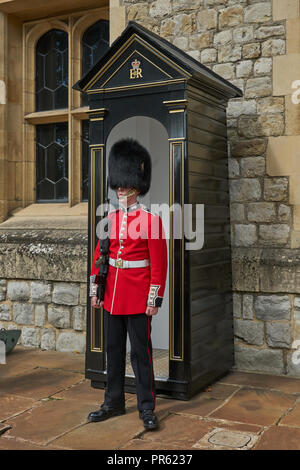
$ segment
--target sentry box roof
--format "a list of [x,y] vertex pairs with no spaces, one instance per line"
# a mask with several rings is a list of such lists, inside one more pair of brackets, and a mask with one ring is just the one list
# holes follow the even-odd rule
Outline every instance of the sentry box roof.
[[[122,89],[152,85],[168,81],[170,84],[180,80],[192,81],[198,87],[204,86],[207,91],[211,90],[212,94],[221,94],[228,99],[242,96],[242,91],[238,88],[212,71],[171,43],[143,27],[134,21],[130,21],[120,36],[115,40],[107,51],[95,65],[74,85],[74,89],[91,93],[117,91]],[[141,63],[143,72],[139,79],[137,85],[133,85],[129,72],[131,68],[137,68]]]

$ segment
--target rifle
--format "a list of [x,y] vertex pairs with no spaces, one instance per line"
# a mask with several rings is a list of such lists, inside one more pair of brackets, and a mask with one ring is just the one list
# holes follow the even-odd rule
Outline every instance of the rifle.
[[99,274],[97,277],[98,284],[97,293],[97,304],[104,300],[104,295],[107,275],[108,271],[109,263],[109,254],[108,256],[110,240],[109,238],[110,228],[110,221],[108,218],[109,199],[108,198],[108,180],[106,183],[106,205],[104,214],[102,222],[106,219],[106,224],[102,227],[108,227],[107,232],[107,236],[104,238],[100,238],[100,254],[99,258],[95,262],[95,266],[98,267],[99,265]]

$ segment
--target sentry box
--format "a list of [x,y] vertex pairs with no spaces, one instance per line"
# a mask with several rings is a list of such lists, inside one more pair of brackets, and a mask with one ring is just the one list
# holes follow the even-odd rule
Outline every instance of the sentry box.
[[[127,27],[96,64],[74,87],[88,95],[90,129],[89,136],[90,159],[89,172],[88,280],[95,247],[97,243],[96,225],[101,218],[96,208],[105,201],[106,193],[107,159],[111,147],[115,141],[127,137],[135,138],[148,149],[152,158],[152,182],[150,192],[140,201],[148,206],[152,204],[164,204],[183,209],[170,211],[167,221],[163,219],[170,236],[168,240],[168,272],[165,296],[158,315],[153,318],[152,331],[154,369],[157,393],[180,399],[187,399],[225,374],[234,363],[230,232],[226,108],[228,99],[243,96],[240,90],[167,41],[130,20]],[[104,388],[106,381],[106,364],[102,309],[92,309],[89,296],[87,302],[87,328],[86,375],[94,388]],[[129,392],[135,392],[135,379],[130,363],[130,344],[128,341],[125,389]],[[184,229],[187,224],[198,235],[193,245],[191,237]],[[110,202],[115,203],[113,192],[108,191]],[[182,228],[183,237],[178,236],[178,226]]]

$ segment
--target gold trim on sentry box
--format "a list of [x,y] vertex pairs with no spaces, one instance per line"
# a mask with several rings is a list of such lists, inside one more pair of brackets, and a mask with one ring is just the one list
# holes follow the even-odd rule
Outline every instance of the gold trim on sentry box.
[[158,57],[165,63],[184,75],[186,79],[187,78],[191,78],[191,74],[163,54],[162,54],[136,34],[134,33],[112,57],[106,63],[98,72],[88,83],[81,91],[87,91],[87,89],[94,85],[108,69],[135,40],[142,45],[151,52]]
[[149,87],[162,86],[172,84],[181,83],[185,81],[185,77],[180,79],[168,80],[156,82],[150,82],[142,84],[130,85],[126,85],[117,87],[109,88],[102,88],[89,90],[85,93],[89,94],[93,94],[103,92],[101,93],[106,93],[110,92],[119,91],[136,88],[145,88]]
[[132,55],[136,54],[142,57],[163,73],[169,77],[170,79],[174,78],[146,57],[140,52],[138,50],[134,50],[121,64],[106,80],[102,83],[101,88],[105,86],[106,84],[119,70],[130,58]]
[[180,355],[175,355],[174,349],[174,300],[175,296],[174,287],[174,272],[175,268],[174,263],[175,258],[174,247],[174,218],[173,211],[170,212],[170,289],[171,294],[170,299],[170,345],[169,354],[170,360],[179,361],[184,361],[184,215],[183,210],[184,180],[184,146],[185,144],[183,138],[170,139],[170,206],[173,206],[175,199],[175,177],[174,173],[175,169],[174,155],[175,147],[180,147],[181,167],[180,165],[181,173],[180,203],[182,208],[182,220],[181,259],[181,336],[181,343],[180,347],[181,353]]
[[[93,259],[95,248],[95,215],[96,217],[95,208],[95,177],[96,155],[98,151],[100,154],[100,182],[101,186],[100,195],[100,204],[103,204],[103,156],[104,144],[98,144],[96,145],[90,145],[91,161],[91,196],[90,219],[91,232],[90,241],[90,265],[92,266]],[[90,332],[91,330],[90,345],[91,343],[90,351],[97,352],[103,352],[103,309],[101,306],[100,313],[100,329],[101,327],[100,336],[100,346],[98,347],[95,346],[95,315],[96,313],[94,308],[90,304]]]

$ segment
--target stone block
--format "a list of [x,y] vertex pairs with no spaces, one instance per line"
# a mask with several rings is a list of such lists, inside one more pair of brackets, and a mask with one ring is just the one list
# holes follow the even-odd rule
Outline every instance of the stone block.
[[261,44],[259,43],[249,43],[251,44],[247,44],[243,45],[242,52],[242,57],[245,59],[254,59],[260,57],[261,53]]
[[57,328],[70,328],[70,312],[68,308],[66,307],[49,305],[48,310],[48,320],[50,324]]
[[249,294],[244,294],[242,298],[242,316],[244,320],[252,320],[253,318],[253,301],[254,303],[253,295]]
[[240,5],[237,5],[222,9],[219,12],[219,27],[220,29],[234,26],[239,25],[244,22],[243,21],[243,7]]
[[270,57],[274,56],[283,55],[286,53],[286,44],[285,40],[281,39],[270,39],[262,43],[262,56],[265,57]]
[[257,78],[252,78],[247,81],[245,92],[245,98],[257,98],[265,96],[271,95],[272,91],[272,85],[271,78],[269,77],[261,77]]
[[276,216],[275,205],[274,203],[260,202],[255,202],[257,203],[252,203],[248,204],[248,220],[251,222],[272,222],[276,221]]
[[223,45],[229,43],[231,43],[233,38],[232,30],[225,30],[227,31],[222,31],[215,34],[214,37],[213,41],[214,45]]
[[255,245],[257,242],[257,233],[256,226],[252,224],[235,224],[234,227],[234,245],[237,246],[248,246]]
[[236,203],[232,203],[230,206],[230,218],[231,222],[243,222],[245,219],[245,208],[243,204]]
[[269,21],[271,18],[272,12],[271,3],[269,2],[262,2],[260,3],[256,3],[245,8],[244,9],[244,19],[245,23],[261,23]]
[[196,31],[195,30],[195,19],[194,14],[181,14],[173,17],[174,23],[174,34],[179,35],[191,34]]
[[[163,37],[169,37],[174,35],[175,27],[175,23],[173,19],[169,18],[162,20],[160,31],[160,35]],[[138,4],[137,5],[138,7]]]
[[288,197],[288,180],[289,179],[281,177],[283,178],[265,178],[264,181],[264,199],[268,201],[282,201],[287,199]]
[[286,295],[258,295],[254,302],[254,306],[255,314],[257,319],[265,321],[282,320],[290,320],[291,312],[291,305],[289,297]]
[[252,346],[247,346],[236,344],[235,347],[235,365],[237,369],[241,370],[258,371],[270,373],[280,374],[284,373],[283,355],[281,350],[262,349],[256,348]]
[[209,49],[204,49],[201,53],[201,62],[204,63],[211,63],[216,61],[217,57],[217,53],[216,49],[212,48],[207,48]]
[[267,75],[271,73],[272,71],[272,60],[273,59],[264,57],[257,60],[254,65],[254,75],[256,76],[263,75]]
[[77,305],[79,300],[79,291],[80,287],[78,284],[66,283],[54,283],[53,293],[52,297],[52,301],[57,304],[68,305]]
[[18,324],[29,325],[35,324],[34,323],[34,305],[27,303],[14,303],[13,306],[13,321]]
[[267,225],[261,224],[259,227],[259,240],[262,244],[271,246],[278,245],[284,245],[288,243],[290,231],[290,227],[285,224],[273,224]]
[[232,180],[230,183],[230,197],[232,202],[242,202],[259,200],[261,197],[261,188],[259,180],[254,178],[242,178],[238,180]]
[[228,170],[229,178],[233,178],[239,176],[240,172],[239,167],[239,162],[235,159],[229,158],[228,161]]
[[252,74],[253,65],[251,60],[244,60],[237,64],[236,70],[236,74],[237,78],[249,78]]
[[278,210],[278,220],[281,222],[285,222],[287,223],[291,221],[291,207],[283,204],[280,204]]
[[45,305],[41,304],[37,305],[35,305],[35,325],[37,326],[41,326],[45,325],[46,319],[46,309]]
[[235,157],[259,156],[264,154],[267,148],[267,143],[266,139],[253,139],[249,140],[242,140],[234,141],[230,143],[231,149],[231,155]]
[[229,62],[236,62],[240,60],[241,60],[242,55],[242,51],[241,46],[237,45],[233,46],[230,44],[225,45],[219,46],[218,56],[218,60],[220,63]]
[[86,322],[86,308],[81,306],[77,306],[73,308],[73,329],[76,330],[81,331],[85,330]]
[[289,348],[291,345],[292,335],[291,326],[288,322],[282,323],[284,322],[266,322],[266,338],[268,346],[278,348]]
[[43,328],[41,332],[41,349],[44,350],[55,350],[56,341],[55,332],[53,329],[49,328]]
[[78,351],[76,352],[83,353],[85,350],[85,335],[77,333],[67,332],[63,332],[58,335],[58,337],[56,343],[56,349],[57,351],[66,352],[73,352]]
[[238,128],[239,132],[242,137],[251,138],[258,137],[281,136],[284,131],[284,119],[283,115],[279,114],[263,114],[265,115],[251,116],[240,116],[238,123]]
[[21,338],[21,342],[23,346],[30,347],[38,348],[40,344],[39,333],[39,329],[35,328],[25,327],[25,325],[22,329]]
[[261,98],[257,100],[257,110],[258,114],[269,114],[284,113],[285,109],[284,98],[274,97],[264,97],[266,98]]
[[189,38],[190,44],[190,48],[195,50],[198,49],[209,48],[211,45],[211,33],[209,32],[203,32],[203,33],[195,35],[191,35]]
[[285,34],[285,29],[284,25],[273,25],[269,26],[262,26],[257,29],[255,33],[255,37],[258,39],[264,39],[275,36],[284,36]]
[[265,158],[263,157],[250,157],[246,158],[242,158],[240,162],[241,174],[242,177],[247,178],[262,176],[265,174]]
[[11,307],[9,304],[1,303],[0,306],[0,320],[9,321],[11,320]]
[[197,21],[198,31],[202,31],[201,32],[217,28],[217,23],[218,15],[217,11],[213,8],[209,9],[203,10],[197,13]]
[[241,295],[236,293],[233,293],[233,297],[232,295],[233,301],[233,314],[234,318],[241,318],[242,314],[241,305]]
[[49,283],[40,282],[36,281],[32,281],[31,284],[31,298],[32,302],[37,303],[50,303],[51,301],[51,284]]
[[25,281],[8,281],[7,286],[7,295],[9,300],[10,300],[22,301],[29,300],[30,292],[29,287],[29,283]]
[[171,4],[170,0],[156,0],[150,4],[149,13],[150,16],[160,18],[171,13]]
[[264,344],[264,326],[263,322],[256,322],[249,320],[244,320],[236,319],[234,322],[234,334],[237,339],[241,339],[245,342],[253,345],[260,346]]
[[234,43],[239,44],[246,43],[250,41],[254,38],[254,30],[253,26],[243,26],[233,30],[233,39]]

